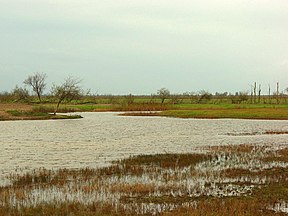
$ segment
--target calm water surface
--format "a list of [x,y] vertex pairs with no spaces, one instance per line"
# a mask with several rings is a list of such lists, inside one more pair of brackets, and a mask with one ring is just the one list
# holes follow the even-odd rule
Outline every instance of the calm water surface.
[[[4,176],[16,170],[26,171],[41,167],[49,169],[63,168],[96,167],[105,165],[109,161],[138,154],[170,153],[175,152],[193,152],[198,146],[248,143],[259,144],[263,143],[268,144],[288,144],[288,135],[264,135],[260,133],[270,130],[288,131],[288,121],[239,120],[225,119],[212,120],[167,118],[157,117],[131,117],[117,116],[117,113],[80,113],[85,118],[74,120],[22,121],[12,121],[0,122],[0,175]],[[241,133],[257,133],[257,135],[241,135]]]

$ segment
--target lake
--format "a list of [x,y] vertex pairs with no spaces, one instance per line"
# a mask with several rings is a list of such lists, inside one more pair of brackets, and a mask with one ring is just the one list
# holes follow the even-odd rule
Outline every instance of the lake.
[[266,131],[288,131],[288,121],[280,121],[221,119],[184,119],[157,117],[133,117],[119,116],[115,113],[81,113],[84,119],[64,120],[30,121],[6,121],[0,122],[0,176],[3,181],[3,176],[7,175],[12,172],[24,172],[43,167],[50,169],[65,168],[98,167],[106,165],[111,161],[139,154],[171,153],[192,152],[199,151],[200,147],[210,145],[243,144],[288,144],[288,135],[270,135],[262,134]]

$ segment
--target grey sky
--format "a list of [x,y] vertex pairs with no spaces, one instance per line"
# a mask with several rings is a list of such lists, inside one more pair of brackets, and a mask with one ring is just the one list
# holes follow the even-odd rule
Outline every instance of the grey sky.
[[167,0],[40,0],[0,0],[0,91],[10,91],[16,84],[21,85],[23,80],[30,74],[37,72],[47,73],[49,83],[59,83],[70,74],[83,80],[82,84],[85,89],[91,89],[93,93],[106,94],[150,94],[156,92],[158,88],[165,87],[175,93],[179,93],[204,89],[213,92],[249,90],[252,82],[257,81],[265,88],[270,83],[273,87],[279,80],[281,88],[288,87],[288,4],[287,0]]

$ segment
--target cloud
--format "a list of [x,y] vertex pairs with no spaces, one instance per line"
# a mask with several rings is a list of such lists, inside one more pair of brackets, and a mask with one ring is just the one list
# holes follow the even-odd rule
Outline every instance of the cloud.
[[[269,79],[281,71],[287,70],[287,63],[286,58],[288,47],[287,39],[288,35],[287,23],[288,17],[288,5],[286,0],[183,0],[179,1],[169,0],[72,0],[10,0],[1,2],[0,15],[0,44],[2,48],[0,52],[1,61],[6,64],[5,73],[24,73],[36,71],[66,71],[85,76],[92,86],[95,81],[98,89],[113,93],[117,93],[121,88],[124,92],[139,87],[138,92],[150,93],[145,90],[165,85],[169,88],[175,87],[175,91],[187,91],[193,83],[193,88],[217,91],[218,89],[241,90],[251,83],[251,79]],[[109,80],[113,80],[113,85],[105,85]],[[141,85],[134,85],[139,82],[138,77],[141,77]],[[10,65],[22,64],[17,68]],[[279,58],[284,61],[279,63]]]
[[286,59],[285,59],[280,62],[280,66],[285,69],[288,69],[288,58]]

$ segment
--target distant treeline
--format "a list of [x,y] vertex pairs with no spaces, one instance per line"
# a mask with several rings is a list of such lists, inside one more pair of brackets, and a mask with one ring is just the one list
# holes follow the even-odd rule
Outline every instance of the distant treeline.
[[46,83],[47,75],[42,73],[36,73],[29,76],[23,82],[24,86],[17,86],[9,92],[0,92],[0,102],[18,102],[41,103],[57,103],[58,105],[61,103],[81,103],[104,104],[115,104],[150,103],[173,104],[186,104],[190,103],[193,104],[210,103],[212,104],[223,103],[242,104],[240,103],[253,104],[288,104],[288,88],[284,88],[281,92],[278,81],[274,90],[272,90],[269,84],[265,90],[268,94],[262,94],[262,89],[261,84],[253,83],[250,91],[240,91],[235,93],[223,92],[217,92],[213,94],[205,90],[187,92],[180,94],[171,93],[168,88],[162,88],[150,95],[134,95],[130,94],[126,95],[108,95],[92,94],[91,91],[84,91],[80,86],[80,81],[74,78],[69,77],[60,85],[53,85],[48,94],[42,94],[46,88]]
[[[99,95],[87,94],[83,93],[72,99],[66,100],[65,99],[64,103],[80,103],[103,104],[118,104],[125,103],[129,104],[138,103],[152,103],[175,104],[205,104],[209,103],[214,104],[224,103],[241,104],[245,103],[246,104],[288,104],[288,95],[283,93],[270,95],[261,95],[260,97],[256,97],[245,92],[237,92],[233,94],[220,93],[212,94],[206,91],[201,91],[201,92],[190,94],[185,93],[181,94],[171,94],[163,96],[158,94],[144,95]],[[24,94],[16,88],[16,91],[6,92],[0,92],[0,102],[9,102],[7,103],[16,102],[38,103],[56,103],[57,99],[51,94],[46,94],[41,96],[41,102],[39,100],[37,96],[32,94],[26,93]]]

